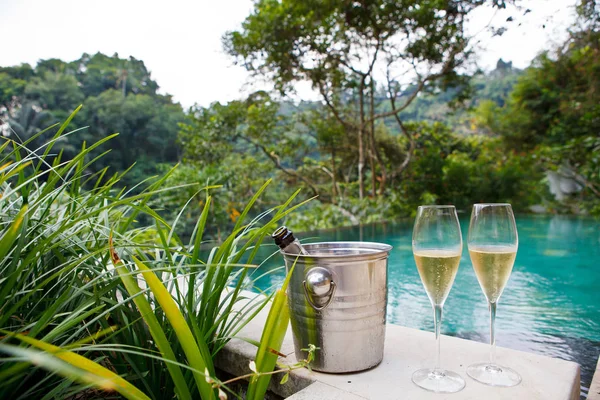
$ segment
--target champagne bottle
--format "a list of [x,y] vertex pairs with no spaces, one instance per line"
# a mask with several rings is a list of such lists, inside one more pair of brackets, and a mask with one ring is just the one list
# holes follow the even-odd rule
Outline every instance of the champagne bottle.
[[286,227],[282,226],[274,230],[276,231],[271,235],[275,242],[283,253],[291,254],[310,255],[302,246],[298,239],[294,238],[293,232]]

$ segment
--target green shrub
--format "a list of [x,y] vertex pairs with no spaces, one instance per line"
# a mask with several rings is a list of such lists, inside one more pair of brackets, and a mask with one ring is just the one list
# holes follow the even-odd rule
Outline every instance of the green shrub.
[[[0,392],[1,398],[66,398],[82,390],[111,389],[128,398],[143,398],[143,393],[151,398],[191,398],[193,392],[209,399],[213,392],[200,365],[214,377],[212,359],[223,347],[270,299],[259,295],[247,299],[241,290],[252,286],[249,272],[259,246],[277,222],[303,203],[291,206],[297,193],[284,204],[247,221],[250,210],[267,188],[269,181],[259,189],[241,212],[231,233],[216,247],[205,249],[204,237],[211,197],[207,196],[190,238],[185,243],[176,233],[185,205],[170,224],[150,206],[155,197],[173,189],[165,184],[173,170],[160,177],[142,183],[133,190],[119,188],[122,172],[109,177],[106,169],[90,174],[90,167],[98,158],[88,160],[91,152],[114,137],[110,136],[81,150],[72,160],[63,160],[60,154],[52,155],[53,145],[59,140],[76,111],[39,152],[27,151],[27,143],[18,143],[6,138],[0,146]],[[112,237],[116,248],[108,246]],[[141,225],[142,218],[152,224]],[[114,373],[125,379],[119,382]]]

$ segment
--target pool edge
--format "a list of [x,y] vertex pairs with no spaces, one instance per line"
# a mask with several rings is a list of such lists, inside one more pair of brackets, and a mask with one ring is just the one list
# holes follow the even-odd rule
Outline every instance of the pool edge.
[[591,382],[589,390],[587,399],[590,400],[600,400],[600,359],[599,359],[597,364],[596,369]]

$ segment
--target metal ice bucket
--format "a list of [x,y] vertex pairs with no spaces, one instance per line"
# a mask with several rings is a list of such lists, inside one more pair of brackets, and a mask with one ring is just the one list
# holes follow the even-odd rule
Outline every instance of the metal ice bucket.
[[311,367],[319,372],[343,373],[364,370],[378,365],[383,359],[385,332],[387,297],[387,260],[391,246],[386,244],[365,242],[326,242],[303,245],[310,255],[283,254],[288,272],[296,261],[288,290],[291,321],[297,360],[306,358],[306,352],[302,351],[312,344],[318,347]]

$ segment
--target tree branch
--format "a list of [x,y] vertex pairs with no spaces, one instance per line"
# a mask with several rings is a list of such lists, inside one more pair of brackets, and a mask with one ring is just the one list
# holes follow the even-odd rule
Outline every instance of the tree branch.
[[[335,176],[333,172],[326,167],[322,165],[321,167],[320,165],[320,169],[329,176],[333,181],[335,178]],[[340,192],[340,189],[339,184],[335,183],[334,191]]]
[[[589,189],[596,197],[600,198],[600,192],[593,183],[588,180],[582,175],[577,172],[575,168],[568,164],[568,169],[571,174],[563,174],[559,172],[558,174],[563,177],[568,179],[572,179],[583,186]],[[566,163],[569,164],[571,163]]]
[[352,225],[357,225],[361,222],[360,221],[356,216],[346,209],[336,204],[332,204],[332,206],[336,207],[340,212],[343,215],[349,219],[350,219]]
[[252,139],[242,135],[239,135],[239,139],[240,138],[253,145],[260,150],[272,161],[276,168],[288,175],[299,179],[309,186],[314,195],[315,196],[319,196],[318,190],[314,184],[309,180],[294,170],[293,169],[285,168],[281,163],[279,156],[272,152],[267,149],[264,145],[253,140]]
[[[407,151],[405,158],[398,168],[395,169],[391,174],[392,179],[401,174],[408,166],[412,158],[414,151],[415,147],[415,142],[413,138],[408,131],[400,118],[397,112],[392,113],[401,129],[401,130],[404,135],[409,141],[409,148]],[[397,93],[393,91],[388,69],[387,79],[388,85],[388,91],[390,96],[390,100],[392,108],[392,111],[397,111],[395,100],[397,95]]]
[[342,118],[339,112],[331,102],[328,95],[327,95],[324,87],[323,86],[322,82],[318,82],[319,90],[320,93],[325,101],[326,104],[334,116],[342,125],[347,127],[350,128],[355,128],[355,126]]
[[[464,47],[464,45],[454,47],[445,63],[444,64],[440,72],[428,76],[420,80],[416,89],[401,107],[394,107],[389,111],[376,114],[372,117],[374,120],[396,115],[408,107],[425,86],[428,81],[431,81],[443,76],[448,73],[454,62],[456,56]],[[389,75],[389,63],[388,66],[388,82],[390,82]],[[395,101],[395,99],[390,98],[390,102]],[[371,123],[368,119],[367,123]]]

